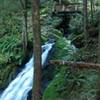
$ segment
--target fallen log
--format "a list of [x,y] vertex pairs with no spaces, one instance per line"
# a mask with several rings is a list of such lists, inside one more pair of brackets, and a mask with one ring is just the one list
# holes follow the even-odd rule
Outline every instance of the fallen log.
[[58,60],[50,60],[50,64],[62,65],[66,65],[75,67],[80,68],[87,68],[100,69],[100,64],[91,63],[79,62],[68,61]]

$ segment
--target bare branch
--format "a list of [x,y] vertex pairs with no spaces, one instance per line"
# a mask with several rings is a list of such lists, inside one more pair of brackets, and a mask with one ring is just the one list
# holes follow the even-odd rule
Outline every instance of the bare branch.
[[56,60],[51,60],[50,63],[51,64],[63,65],[67,65],[76,67],[81,68],[87,68],[100,69],[100,64],[91,63],[79,62],[68,61]]

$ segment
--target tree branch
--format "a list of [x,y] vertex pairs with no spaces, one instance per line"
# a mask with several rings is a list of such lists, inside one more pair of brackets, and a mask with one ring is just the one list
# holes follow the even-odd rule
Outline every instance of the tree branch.
[[67,65],[77,67],[81,69],[82,68],[87,68],[100,69],[100,64],[91,63],[79,62],[68,61],[56,60],[50,60],[50,64],[63,65]]

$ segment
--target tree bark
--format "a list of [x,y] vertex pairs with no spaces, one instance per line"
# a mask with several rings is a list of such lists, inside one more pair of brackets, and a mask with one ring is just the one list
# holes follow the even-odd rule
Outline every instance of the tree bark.
[[91,15],[92,25],[93,23],[93,9],[94,1],[92,0],[90,0],[91,10]]
[[40,19],[40,15],[39,10],[40,12],[40,0],[33,0],[33,4],[32,2],[33,6],[33,10],[32,15],[33,13],[32,17],[33,27],[34,43],[33,42],[34,46],[34,67],[33,65],[34,69],[34,77],[33,81],[34,79],[33,84],[33,89],[32,96],[32,100],[40,100],[41,98],[41,92],[40,94],[41,88],[41,73],[42,69],[41,64],[41,32]]
[[99,26],[98,27],[99,31],[98,44],[98,63],[100,63],[100,13],[98,17],[99,19]]
[[63,65],[67,65],[75,67],[82,69],[83,68],[87,68],[100,69],[100,64],[89,63],[81,62],[77,62],[69,61],[55,60],[51,60],[50,63],[51,64]]
[[84,25],[84,35],[86,43],[87,46],[88,35],[87,32],[87,27],[88,19],[87,6],[87,0],[83,0],[83,13]]
[[28,4],[27,0],[25,0],[25,4],[24,17],[24,28],[25,26],[24,31],[24,42],[23,47],[25,56],[27,56],[27,49],[28,39],[27,26],[27,2]]
[[23,47],[24,59],[27,55],[27,47],[28,39],[27,26],[27,5],[28,1],[27,3],[28,0],[23,0],[25,1],[21,0],[20,1],[20,3],[24,12],[23,13],[23,28],[22,32],[23,30],[22,35],[22,41]]

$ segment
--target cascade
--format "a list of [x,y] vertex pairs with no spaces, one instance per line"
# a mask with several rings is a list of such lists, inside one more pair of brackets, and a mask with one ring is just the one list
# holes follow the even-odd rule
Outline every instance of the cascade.
[[[34,71],[34,66],[33,68],[34,61],[33,56],[29,61],[29,62],[25,64],[25,67],[17,76],[8,86],[2,94],[0,98],[0,100],[27,100],[28,94],[29,92],[32,88],[33,81]],[[43,51],[42,54],[42,69],[44,65],[46,62],[46,58],[47,60],[48,55],[52,48],[54,44],[55,43],[46,43],[46,44],[42,46]]]

